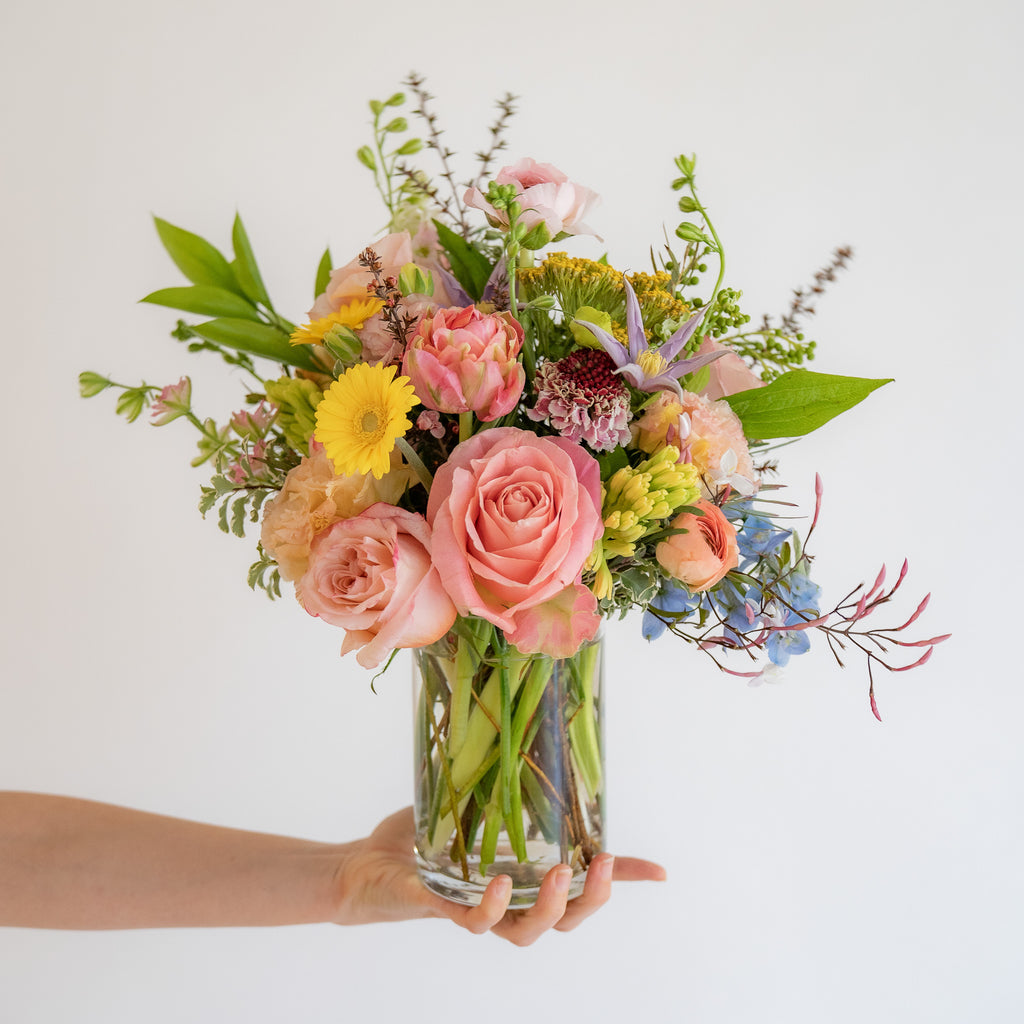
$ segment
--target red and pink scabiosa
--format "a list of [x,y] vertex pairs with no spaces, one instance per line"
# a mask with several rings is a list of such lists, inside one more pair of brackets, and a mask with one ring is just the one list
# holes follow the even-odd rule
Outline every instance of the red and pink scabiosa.
[[629,389],[614,372],[615,366],[608,354],[596,349],[577,349],[561,360],[546,363],[539,368],[534,383],[538,398],[536,408],[526,410],[529,418],[537,422],[546,421],[563,437],[575,442],[584,441],[595,451],[609,451],[628,443],[631,436],[628,424],[631,417]]

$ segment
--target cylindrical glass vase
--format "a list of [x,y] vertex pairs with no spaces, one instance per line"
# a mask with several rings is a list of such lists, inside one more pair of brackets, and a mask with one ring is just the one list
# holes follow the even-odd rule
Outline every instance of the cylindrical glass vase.
[[460,903],[478,905],[489,880],[502,873],[513,878],[512,907],[532,906],[546,872],[563,862],[574,868],[569,898],[582,892],[588,863],[602,849],[604,789],[601,718],[602,639],[591,641],[565,660],[519,653],[489,622],[462,618],[442,641],[414,651],[416,849],[420,876],[431,890]]

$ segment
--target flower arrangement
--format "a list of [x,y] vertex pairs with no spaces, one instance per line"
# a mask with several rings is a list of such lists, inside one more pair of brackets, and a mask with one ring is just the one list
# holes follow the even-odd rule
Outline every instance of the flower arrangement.
[[[695,157],[678,156],[671,186],[684,219],[645,272],[622,272],[607,261],[572,257],[557,247],[590,229],[597,196],[549,164],[523,159],[492,173],[514,105],[506,96],[475,180],[458,186],[421,78],[408,80],[427,139],[410,136],[403,92],[372,104],[373,142],[357,151],[387,208],[386,232],[340,267],[324,252],[306,322],[290,323],[272,305],[240,217],[234,220],[231,260],[203,238],[157,219],[158,236],[190,284],[155,291],[144,300],[201,317],[172,331],[193,352],[220,355],[245,379],[245,408],[220,423],[195,412],[190,377],[165,387],[124,386],[92,371],[79,376],[83,396],[117,389],[117,411],[133,421],[148,407],[155,426],[185,419],[200,432],[195,464],[213,467],[199,507],[235,535],[261,524],[249,585],[277,598],[288,581],[304,611],[342,630],[341,650],[370,670],[387,664],[397,649],[413,648],[423,680],[417,742],[421,858],[445,857],[440,872],[465,883],[485,877],[504,843],[517,863],[528,862],[537,835],[583,868],[599,844],[601,780],[596,639],[603,618],[639,608],[648,641],[667,631],[698,648],[726,672],[759,681],[822,636],[838,660],[855,650],[866,658],[875,715],[873,668],[901,671],[924,663],[942,637],[911,641],[903,635],[928,603],[897,627],[876,627],[866,622],[902,585],[907,568],[886,588],[885,570],[826,609],[812,575],[808,543],[820,513],[821,485],[810,529],[803,538],[781,520],[773,445],[808,434],[888,381],[810,372],[816,345],[801,333],[810,295],[822,291],[851,257],[843,248],[780,320],[753,326],[725,281],[724,248],[697,190]],[[539,722],[548,713],[568,731],[565,742],[538,736]],[[442,166],[435,179],[407,161],[427,148]],[[908,664],[891,660],[893,648],[915,651]],[[567,777],[568,796],[552,780]]]

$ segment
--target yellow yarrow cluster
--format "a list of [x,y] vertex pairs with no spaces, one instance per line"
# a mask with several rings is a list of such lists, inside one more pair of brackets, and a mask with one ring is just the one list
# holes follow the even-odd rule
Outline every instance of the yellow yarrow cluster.
[[679,450],[670,444],[636,467],[624,467],[613,474],[603,489],[602,513],[605,530],[590,556],[586,568],[596,574],[592,589],[599,599],[611,596],[613,584],[607,560],[614,556],[631,557],[635,552],[637,543],[654,532],[681,507],[695,502],[700,496],[699,474],[691,464],[678,464]]
[[[607,264],[558,252],[550,255],[537,267],[519,270],[518,277],[527,301],[546,294],[554,295],[565,317],[573,317],[581,307],[590,307],[607,312],[613,318],[610,333],[625,344],[627,340],[625,325],[625,292],[620,271]],[[665,271],[653,274],[635,273],[626,275],[637,296],[648,337],[667,319],[678,321],[685,319],[690,311],[686,304],[675,299],[669,289],[671,278]]]

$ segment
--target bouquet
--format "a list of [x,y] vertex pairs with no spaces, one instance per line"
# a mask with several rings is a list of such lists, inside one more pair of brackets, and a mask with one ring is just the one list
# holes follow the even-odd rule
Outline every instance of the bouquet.
[[[900,625],[880,627],[867,620],[901,588],[907,568],[887,587],[884,572],[826,608],[813,575],[808,545],[820,513],[821,482],[810,527],[802,538],[783,515],[774,449],[852,408],[887,381],[811,372],[816,345],[802,333],[812,299],[847,265],[851,251],[841,248],[781,317],[753,324],[725,277],[724,247],[697,189],[695,157],[677,156],[670,188],[683,218],[642,272],[568,254],[573,237],[591,233],[597,195],[550,164],[523,158],[496,171],[515,97],[504,97],[474,180],[458,184],[421,77],[407,80],[426,139],[411,136],[403,92],[370,103],[374,138],[356,154],[371,174],[388,219],[382,235],[340,265],[325,251],[316,272],[313,306],[299,324],[282,317],[270,299],[241,219],[235,217],[231,260],[205,239],[157,218],[159,238],[190,284],[155,291],[144,300],[192,314],[171,332],[190,352],[214,354],[236,368],[245,392],[243,409],[219,421],[196,412],[189,376],[167,386],[125,386],[92,371],[79,376],[83,396],[118,390],[117,411],[133,421],[148,407],[154,425],[187,420],[200,434],[194,464],[213,468],[198,505],[228,533],[260,530],[248,583],[275,598],[289,581],[303,610],[341,631],[341,651],[369,670],[388,665],[398,649],[413,649],[416,671],[417,850],[425,882],[453,899],[477,900],[490,873],[513,874],[515,903],[529,902],[549,865],[569,861],[581,877],[602,840],[601,629],[603,619],[638,609],[648,641],[668,631],[732,674],[758,680],[775,673],[819,636],[840,661],[855,651],[867,660],[870,706],[875,715],[874,668],[901,671],[924,663],[943,636],[911,641],[904,634],[928,601]],[[431,150],[441,169],[433,177],[409,160]]]

